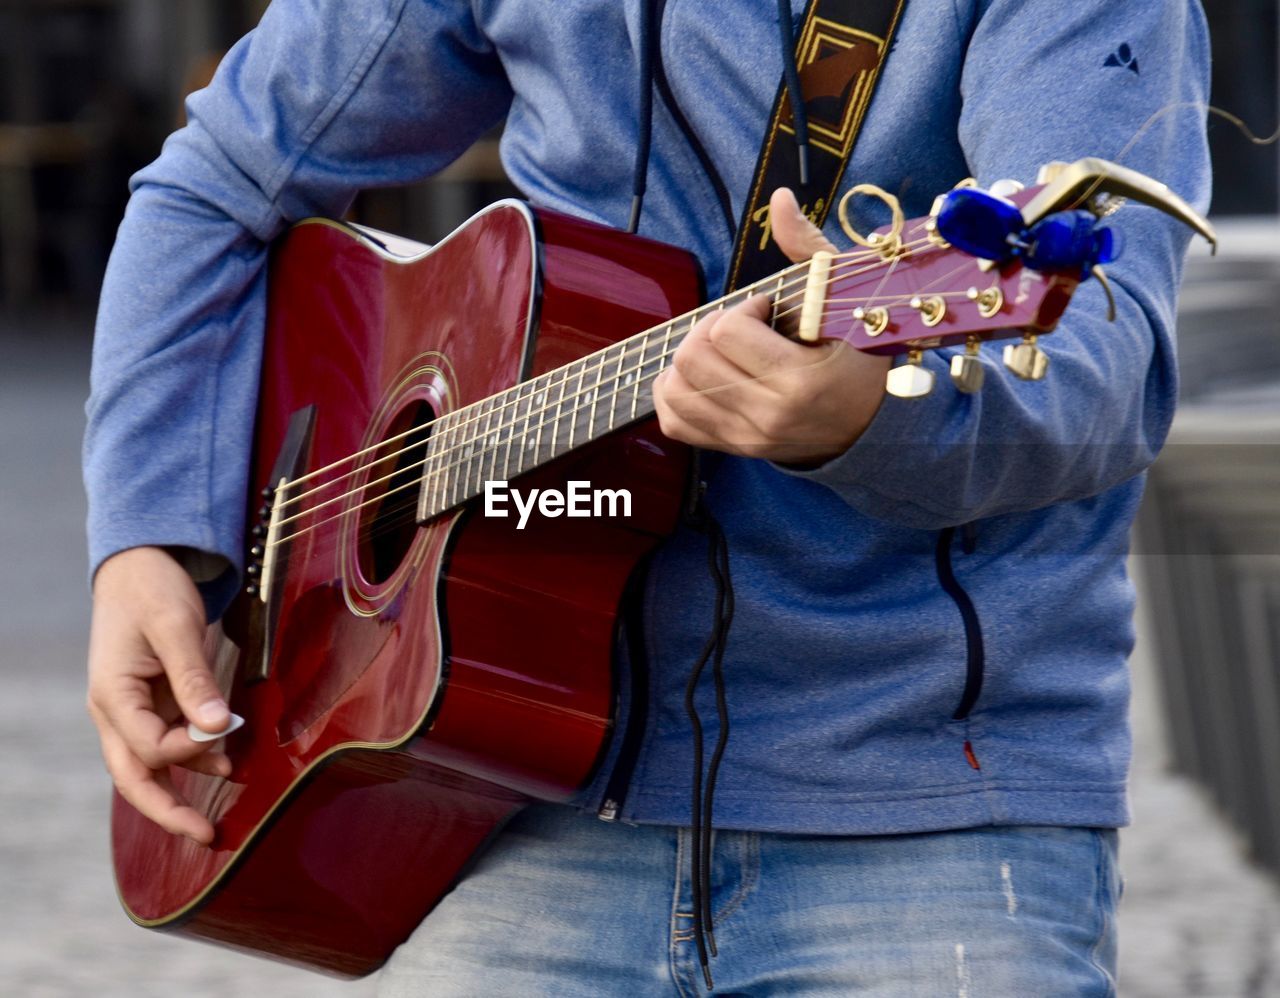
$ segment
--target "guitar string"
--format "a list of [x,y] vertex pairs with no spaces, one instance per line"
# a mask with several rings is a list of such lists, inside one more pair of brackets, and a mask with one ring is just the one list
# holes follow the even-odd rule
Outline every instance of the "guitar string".
[[[488,458],[484,455],[486,451],[493,451],[492,462],[495,469],[499,450],[504,442],[508,448],[508,462],[510,459],[512,439],[509,438],[495,446],[482,449],[478,457],[473,451],[461,460],[432,471],[402,485],[365,500],[343,511],[337,513],[307,527],[302,528],[287,536],[273,541],[269,546],[273,547],[296,538],[381,501],[387,497],[415,487],[435,489],[436,484],[443,484],[447,490],[450,484],[447,473],[468,464],[474,466],[478,470]],[[431,457],[397,470],[379,481],[367,483],[342,495],[315,506],[291,517],[282,523],[295,521],[325,506],[357,494],[364,493],[374,485],[380,484],[428,463]],[[405,508],[389,521],[384,522],[376,520],[368,527],[358,532],[360,537],[368,538],[402,526],[417,515],[415,503],[413,509]],[[559,423],[559,417],[555,416],[550,420],[544,420],[537,425],[537,437],[528,437],[530,429],[528,422],[535,415],[547,412],[560,406],[563,399],[552,405],[544,407],[536,412],[530,412],[523,418],[526,424],[524,432],[527,439],[540,439],[542,430],[552,422]],[[676,348],[650,358],[642,358],[641,364],[629,370],[642,370],[645,365],[654,361],[662,361],[678,349],[678,343]],[[440,509],[433,511],[430,518],[435,518],[473,497],[464,496]],[[481,438],[478,436],[462,440],[441,453],[447,454],[467,445],[476,443]],[[930,285],[946,280],[955,274],[968,268],[969,264],[965,263],[944,275],[931,281]],[[535,461],[541,464],[563,455],[554,455],[541,459],[537,458],[537,447],[541,446],[539,442],[535,447]],[[834,359],[835,355],[834,350],[815,364],[824,364]],[[617,401],[622,401],[620,393],[610,397],[609,405],[616,406]],[[641,383],[644,379],[643,374],[634,387],[637,401]],[[520,417],[516,420],[498,429],[514,428]],[[588,432],[594,428],[594,410],[592,417],[589,421]],[[574,416],[585,409],[585,402],[583,406],[575,407]],[[849,345],[843,341],[837,341],[837,347],[843,348]],[[486,430],[485,437],[493,436],[493,430]],[[707,389],[696,394],[705,394],[717,389]],[[769,376],[761,376],[750,380],[755,381],[762,380]],[[622,372],[618,371],[613,377],[621,377]],[[629,419],[619,425],[625,425],[633,421]],[[662,365],[653,377],[662,372]],[[464,481],[470,482],[469,474]],[[567,377],[561,384],[567,384]],[[599,399],[592,399],[593,405]],[[920,290],[927,289],[927,285]]]
[[[427,428],[427,426],[412,428],[404,433],[372,445],[289,482],[290,486],[298,485],[343,464],[350,462],[375,451],[392,442]],[[628,339],[636,339],[650,335],[667,326],[673,326],[682,320],[702,312],[710,313],[727,301],[745,293],[749,295],[751,289],[743,289],[714,302],[704,305],[681,316],[677,316],[666,322],[636,334]],[[806,266],[809,261],[804,261],[777,273],[765,281],[752,285],[752,289],[760,284],[772,284],[782,278]],[[578,365],[618,347],[620,343],[613,343],[578,359],[571,363]],[[290,498],[287,503],[296,503],[314,492],[330,486],[341,480],[341,476],[328,481],[310,491]],[[858,262],[852,258],[870,256],[870,251],[850,251],[839,256],[849,259],[841,266],[847,266]],[[776,294],[785,290],[807,282],[807,276],[804,282],[784,282],[775,289]],[[488,400],[480,400],[450,414],[456,416]],[[530,383],[525,382],[504,391],[513,391]],[[508,406],[521,400],[515,399],[499,408]],[[786,299],[779,299],[780,302],[791,298],[790,294]],[[398,455],[386,455],[387,459]],[[457,426],[466,425],[465,421]]]
[[[540,434],[546,427],[558,424],[569,410],[565,409],[565,402],[572,402],[572,412],[575,417],[588,405],[599,406],[602,389],[611,407],[621,400],[621,389],[609,393],[604,383],[610,380],[617,382],[627,376],[626,388],[632,388],[630,376],[655,362],[662,363],[678,349],[679,344],[650,356],[648,352],[649,343],[638,339],[617,355],[617,369],[604,379],[584,386],[586,370],[579,372],[579,389],[571,394],[563,392],[553,401],[522,413],[517,412],[514,419],[494,425],[492,417],[520,402],[544,395],[550,396],[556,387],[564,387],[574,378],[575,372],[570,371],[539,389],[459,423],[447,425],[436,439],[447,435],[450,442],[446,448],[428,455],[414,464],[404,466],[381,478],[367,482],[346,493],[330,498],[291,515],[278,522],[280,526],[294,522],[320,509],[395,478],[405,472],[432,462],[436,462],[495,435],[503,435],[523,422],[526,439],[532,431]],[[473,449],[460,460],[441,465],[422,477],[420,484],[430,484],[431,479],[444,476],[467,462],[474,463],[475,457]],[[371,464],[367,465],[298,496],[281,503],[281,508],[301,498],[315,494],[344,479],[356,476],[369,468]],[[497,460],[496,451],[507,445],[509,461],[513,437],[505,436],[495,444],[481,447],[482,452],[495,451],[493,461]],[[470,436],[458,436],[459,432],[478,423],[488,417],[488,422],[483,432]],[[377,463],[395,459],[426,443],[424,439],[412,446],[379,458]],[[612,366],[612,358],[602,356],[596,367],[601,374],[606,366]],[[552,417],[531,425],[533,417],[552,412]],[[280,543],[300,535],[304,531],[300,530],[274,543]],[[886,300],[891,305],[900,300],[907,300],[905,296]],[[640,361],[628,368],[622,365],[631,360]],[[754,381],[765,380],[769,375],[748,379]],[[826,363],[831,357],[825,357],[817,363]],[[931,283],[947,279],[947,274]],[[521,387],[528,388],[532,383],[526,382]],[[638,398],[639,383],[634,390]],[[966,268],[967,264],[958,268],[956,272]],[[873,295],[868,301],[881,296]],[[595,429],[593,425],[588,427],[588,431]]]
[[[460,459],[443,465],[396,489],[389,490],[348,509],[272,542],[271,547],[293,539],[349,513],[354,512],[404,489],[420,485],[425,489],[433,489],[438,484],[448,484],[449,474],[457,469],[469,465],[482,467],[485,461],[492,461],[495,470],[499,452],[505,444],[507,448],[507,462],[511,459],[514,435],[508,435],[487,447],[482,441],[516,428],[519,423],[524,422],[523,435],[526,440],[538,440],[546,427],[559,424],[567,411],[563,407],[566,399],[582,399],[587,396],[580,404],[575,403],[572,410],[575,419],[588,405],[599,406],[599,391],[604,382],[597,382],[589,388],[581,388],[571,396],[564,394],[554,402],[522,414],[517,413],[515,419],[495,426],[489,425],[483,433],[468,437],[464,436],[437,453],[428,455],[421,460],[397,469],[390,474],[363,484],[347,492],[311,506],[280,521],[277,526],[293,523],[322,509],[387,482],[403,474],[466,448],[472,449]],[[630,359],[626,350],[618,357],[619,369],[606,380],[616,380],[636,372],[653,363],[659,362],[660,366],[654,377],[666,367],[662,362],[675,353],[679,345],[649,357],[647,353],[647,344],[640,344],[641,349],[636,358],[641,362],[627,369],[621,366],[623,361]],[[456,431],[477,422],[485,415],[491,415],[501,410],[496,409],[460,424],[449,426],[445,432],[456,437]],[[620,390],[608,395],[607,404],[616,409],[618,401],[624,402]],[[628,381],[627,388],[632,390],[638,402],[641,385],[646,376],[642,374],[632,388],[632,383]],[[378,463],[409,453],[414,448],[406,448],[398,452],[379,459]],[[950,273],[930,282],[937,283],[969,267],[965,264]],[[553,412],[550,419],[543,419],[535,425],[530,424],[533,417]],[[343,478],[349,478],[366,470],[372,465],[366,465]],[[835,354],[830,354],[815,363],[824,364],[832,360]],[[549,393],[557,384],[550,384],[536,394]],[[562,387],[572,379],[570,374],[557,383]],[[747,379],[753,381],[766,380],[770,375]],[[594,418],[586,429],[589,433],[594,430]],[[479,456],[472,446],[481,442]],[[706,394],[717,389],[700,390],[697,394]],[[619,425],[626,425],[634,420],[628,419]],[[552,458],[547,458],[537,463],[544,463]],[[426,444],[425,439],[416,446]],[[458,503],[450,503],[449,509]],[[597,367],[604,368],[603,362]],[[335,479],[333,484],[342,479]],[[321,489],[314,489],[311,494]],[[542,446],[538,442],[535,447]]]
[[[618,351],[618,361],[625,360],[633,345],[638,344],[641,350],[647,350],[649,340],[664,328],[676,326],[686,319],[691,319],[691,326],[713,312],[723,308],[722,303],[739,296],[750,297],[755,294],[764,293],[757,287],[773,284],[784,274],[805,266],[806,261],[748,288],[725,297],[718,302],[697,309],[631,337],[621,343],[613,343],[558,370],[565,372],[559,381],[549,381],[538,393],[530,392],[523,397],[519,395],[519,390],[529,388],[534,382],[524,382],[505,390],[503,394],[512,393],[513,397],[498,406],[486,410],[479,408],[492,398],[479,400],[428,424],[410,429],[341,459],[298,478],[285,482],[286,487],[292,487],[312,479],[323,473],[364,456],[372,454],[388,444],[404,440],[415,433],[433,428],[440,431],[442,422],[457,417],[471,410],[475,410],[474,414],[458,422],[449,421],[443,430],[454,434],[486,418],[492,423],[492,416],[514,406],[543,391],[551,391],[559,385],[565,384],[578,373],[585,374],[585,369],[591,366],[587,362],[594,358],[599,358],[601,371],[607,361],[613,360],[607,355],[612,351]],[[280,504],[280,508],[296,504],[309,497],[330,488],[345,479],[359,475],[365,466],[327,480],[302,493],[290,497]],[[841,265],[846,269],[827,278],[823,285],[828,286],[836,281],[858,276],[881,265],[878,261],[864,270],[851,271],[846,268],[856,263],[851,260]],[[397,458],[425,442],[426,438],[407,447],[378,457],[379,462]],[[773,304],[774,309],[781,304],[803,298],[803,294],[791,294],[779,298]],[[887,300],[885,304],[891,306],[899,301],[909,300],[905,296]],[[636,368],[616,371],[615,379]],[[795,308],[780,313],[773,321],[791,313]],[[910,248],[928,241],[923,240],[907,245],[903,248]],[[563,394],[552,407],[561,405],[565,398]],[[304,511],[289,517],[293,520],[309,511]],[[878,292],[865,299],[869,302],[879,296]],[[591,389],[581,389],[574,397],[586,393]],[[459,440],[458,446],[464,446],[469,440]],[[578,372],[566,370],[571,366],[579,368]],[[842,303],[858,299],[837,299]],[[600,388],[600,383],[592,387]],[[865,257],[872,254],[859,254]],[[491,427],[486,433],[493,432]],[[666,355],[657,355],[655,359]],[[498,429],[506,428],[500,425]]]
[[[341,459],[333,463],[299,478],[289,484],[297,484],[305,480],[311,479],[333,468],[356,459],[364,455],[380,449],[397,440],[411,435],[421,429],[429,429],[432,424],[428,424],[427,426],[421,427],[414,427],[402,434],[397,435],[397,437],[389,438],[378,443],[357,453]],[[1229,114],[1215,107],[1209,106],[1208,109],[1211,112],[1220,114],[1224,117],[1227,118],[1240,129],[1246,133],[1251,141],[1260,144],[1267,144],[1276,141],[1277,136],[1280,136],[1280,130],[1277,130],[1277,134],[1271,136],[1266,139],[1259,140],[1250,133],[1248,131],[1240,120]],[[1125,154],[1131,148],[1138,137],[1148,128],[1153,124],[1155,120],[1171,109],[1174,105],[1169,106],[1171,107],[1164,108],[1152,116],[1138,131],[1138,132],[1121,153],[1117,160],[1118,161],[1123,159]],[[1101,179],[1095,183],[1091,189],[1077,199],[1077,205],[1084,202],[1087,198],[1102,182]],[[841,299],[836,301],[843,304],[846,303],[850,303],[857,300],[855,299]],[[320,488],[325,488],[341,480],[342,479],[336,479],[332,482],[328,483]],[[779,273],[781,274],[785,274],[797,268],[789,268]],[[775,315],[774,320],[775,321],[783,316],[780,315]],[[775,278],[771,278],[770,280],[776,280],[776,275]],[[349,475],[342,477],[351,477]],[[844,257],[844,254],[839,255]],[[514,401],[519,401],[519,398]],[[301,496],[295,498],[302,498]],[[775,304],[775,311],[776,309],[776,303]],[[954,294],[960,294],[958,292]],[[410,483],[414,484],[418,483]]]
[[[1207,109],[1209,112],[1219,114],[1223,117],[1228,119],[1239,129],[1244,132],[1251,141],[1257,144],[1269,144],[1276,141],[1280,136],[1280,129],[1274,134],[1264,139],[1260,139],[1254,136],[1240,120],[1234,116],[1213,106],[1208,106]],[[1151,117],[1138,132],[1116,159],[1117,162],[1123,160],[1124,156],[1134,144],[1139,136],[1160,117],[1169,110],[1173,109],[1178,105],[1172,105],[1162,109]],[[1073,207],[1077,207],[1081,204],[1085,203],[1092,194],[1104,181],[1104,178],[1098,178],[1091,187],[1082,194],[1077,197]],[[779,319],[784,317],[794,311],[798,307],[803,307],[803,303],[799,306],[795,306],[781,313],[777,313],[777,305],[781,303],[786,299],[780,298],[774,302],[774,315],[772,321],[776,322]],[[861,299],[853,298],[846,298],[844,299],[828,299],[824,301],[824,305],[834,303],[845,304],[857,302]],[[392,442],[396,438],[389,438],[372,447],[367,449],[367,451],[375,450]],[[329,466],[330,468],[336,466],[353,459],[360,455],[352,455],[351,457],[340,460]],[[789,269],[780,273],[762,283],[770,283],[783,274],[787,273],[797,268],[787,268]],[[966,294],[966,292],[943,292],[942,297],[948,297],[957,296],[961,294]],[[399,436],[405,436],[420,428],[414,428],[414,430],[407,431],[407,433]],[[371,529],[365,536],[371,536],[374,531]],[[853,254],[841,254],[836,257],[841,257]],[[923,291],[927,289],[925,286],[918,290]],[[313,477],[317,472],[305,477]],[[539,426],[539,430],[546,424],[544,423]],[[779,286],[778,292],[782,291],[782,286]],[[913,231],[918,231],[919,227],[918,225]],[[355,508],[362,508],[367,503]],[[549,385],[548,388],[554,387],[554,385]],[[414,484],[420,483],[410,483],[410,487]],[[723,303],[727,298],[721,300]],[[748,289],[749,292],[754,289]],[[642,363],[643,361],[643,352],[642,354]],[[320,469],[322,471],[328,469]],[[514,401],[519,401],[519,398]],[[827,283],[831,283],[829,280]],[[466,425],[465,423],[460,425]]]
[[[495,470],[503,445],[508,447],[507,461],[510,461],[512,437],[508,437],[493,445],[484,446],[445,466],[435,469],[397,487],[388,490],[271,542],[269,546],[277,546],[379,502],[392,495],[417,487],[422,490],[437,490],[438,486],[445,486],[441,494],[452,493],[451,484],[456,485],[459,481],[470,482],[470,475],[450,482],[449,473],[459,468],[468,467],[478,473],[488,462]],[[366,493],[375,486],[389,481],[430,463],[432,456],[399,469],[384,478],[366,483],[344,494],[312,507],[281,522],[293,522],[351,496]],[[538,457],[541,432],[548,426],[561,421],[558,415],[540,422],[535,427],[528,424],[535,412],[487,432],[484,436],[489,437],[503,430],[513,429],[521,420],[525,423],[523,432],[527,440],[539,441],[535,445],[535,462],[542,465],[563,455],[554,451],[545,457]],[[633,401],[638,403],[644,380],[653,380],[666,366],[662,365],[651,375],[642,374],[639,380],[629,387],[635,394]],[[472,495],[466,495],[431,513],[431,519],[470,499]],[[444,453],[478,442],[481,438],[475,437],[468,440],[460,441]],[[664,360],[675,351],[645,359],[644,366]],[[404,523],[407,516],[381,526],[377,532]],[[833,360],[837,351],[831,351],[814,364],[825,364]],[[626,403],[620,394],[611,397],[608,404],[615,410],[618,402]],[[618,429],[636,420],[628,418],[611,429]],[[838,340],[835,345],[837,350],[847,348],[849,344]],[[587,410],[585,403],[575,409],[575,416]],[[719,389],[706,389],[697,394],[706,394]],[[555,407],[551,406],[539,411],[544,413]],[[750,380],[766,380],[768,375]],[[371,531],[362,531],[362,535],[369,536]],[[412,515],[416,517],[416,503]],[[504,474],[509,474],[508,469],[504,467]],[[595,427],[593,422],[588,431]],[[646,409],[645,418],[650,414]]]
[[[962,297],[967,295],[967,291],[955,291],[935,292],[931,290],[934,286],[951,278],[970,267],[971,263],[967,261],[949,272],[922,285],[912,292],[889,299],[882,303],[887,307],[904,302],[910,302],[911,298],[926,294],[942,297]],[[871,296],[836,298],[824,298],[824,305],[866,303],[881,297],[881,288],[901,259],[906,257],[898,257],[893,260],[876,291]],[[803,302],[792,306],[784,312],[776,317],[781,318],[803,307]]]
[[[284,543],[405,489],[420,485],[425,489],[432,488],[437,484],[449,484],[449,473],[470,464],[482,464],[491,458],[485,456],[479,457],[473,452],[422,475],[416,480],[387,491],[318,522],[299,529],[284,537],[278,538],[267,546],[275,546]],[[283,526],[297,521],[343,500],[366,492],[374,486],[385,483],[405,473],[422,467],[441,456],[457,452],[480,441],[480,436],[453,442],[438,455],[430,455],[424,459],[405,466],[382,478],[362,484],[345,493],[323,501],[279,521],[277,526]],[[524,422],[523,437],[529,441],[536,441],[543,430],[562,421],[562,415],[570,411],[575,418],[588,410],[588,406],[597,405],[599,398],[590,398],[568,410],[560,410],[535,425],[529,425],[532,417],[549,413],[559,408],[561,401],[528,413],[485,433],[484,438],[498,432],[515,429],[519,423]],[[644,367],[659,361],[659,369],[652,375],[643,375],[629,386],[639,397],[639,391],[646,379],[651,380],[666,369],[665,361],[675,353],[676,347],[646,359]],[[482,446],[481,455],[493,454],[492,460],[496,462],[500,450],[505,444],[509,449],[516,436],[512,434],[492,446]],[[617,402],[625,402],[620,392],[610,396],[607,404],[616,408]],[[590,388],[574,394],[573,398],[583,398],[591,393]],[[627,425],[633,421],[629,418],[614,429]],[[643,369],[638,364],[624,373]],[[371,466],[366,465],[351,475],[357,474]],[[592,420],[587,432],[594,430],[594,418]],[[397,452],[401,455],[409,452],[410,448]],[[828,358],[824,357],[816,363],[826,363]],[[389,460],[396,454],[379,460]],[[447,509],[458,503],[452,503]]]
[[[1257,146],[1271,144],[1280,139],[1280,128],[1265,138],[1257,137],[1239,117],[1221,108],[1201,102],[1169,103],[1151,115],[1139,128],[1114,159],[1117,163],[1122,162],[1141,136],[1161,118],[1170,112],[1187,108],[1203,109],[1207,112],[1225,118]],[[343,464],[357,459],[428,427],[414,427],[402,433],[386,439],[291,481],[288,485],[296,485],[316,477]],[[1100,177],[1093,185],[1075,199],[1073,208],[1085,203],[1105,180]],[[778,276],[791,272],[801,265],[781,271],[768,281],[772,281]],[[843,254],[837,254],[834,260],[856,254],[858,250]],[[336,479],[320,487],[324,488],[342,479]],[[297,501],[305,496],[299,495],[289,501]],[[917,225],[912,231],[918,231],[921,226]],[[844,298],[841,303],[851,301]]]

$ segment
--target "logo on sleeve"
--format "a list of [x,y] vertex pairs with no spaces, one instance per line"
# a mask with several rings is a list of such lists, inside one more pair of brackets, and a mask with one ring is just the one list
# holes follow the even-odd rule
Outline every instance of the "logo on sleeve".
[[1128,43],[1121,43],[1117,50],[1106,58],[1103,67],[1126,67],[1136,74],[1139,73],[1138,62]]

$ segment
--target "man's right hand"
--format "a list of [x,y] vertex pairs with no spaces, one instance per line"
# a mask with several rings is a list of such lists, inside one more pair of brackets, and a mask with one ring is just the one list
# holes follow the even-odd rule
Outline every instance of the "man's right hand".
[[187,572],[163,548],[141,547],[120,552],[101,564],[93,585],[93,615],[89,651],[88,711],[98,729],[105,763],[122,798],[167,830],[207,845],[215,836],[211,822],[182,799],[169,779],[169,767],[176,765],[207,774],[225,776],[231,772],[230,758],[214,748],[219,742],[196,743],[185,732],[188,720],[211,735],[225,729],[230,720],[229,710],[213,678],[203,647],[206,623],[202,601]]

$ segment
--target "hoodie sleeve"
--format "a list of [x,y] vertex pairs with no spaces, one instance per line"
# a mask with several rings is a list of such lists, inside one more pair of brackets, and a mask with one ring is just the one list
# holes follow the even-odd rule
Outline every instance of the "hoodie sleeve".
[[325,0],[274,0],[258,28],[229,52],[210,87],[188,100],[188,125],[169,139],[159,159],[132,178],[130,203],[108,266],[97,323],[84,453],[91,572],[113,553],[138,545],[163,545],[215,555],[233,568],[200,585],[212,616],[220,611],[235,590],[242,551],[243,513],[265,317],[267,244],[289,224],[310,215],[341,216],[359,189],[416,181],[442,168],[504,115],[511,92],[496,55],[475,24],[466,0],[369,0],[356,4]]
[[[887,397],[869,428],[848,451],[816,469],[791,473],[829,486],[860,512],[902,526],[932,529],[1092,496],[1137,475],[1155,458],[1168,430],[1177,396],[1173,314],[1189,230],[1152,208],[1130,204],[1111,219],[1126,240],[1123,257],[1106,268],[1116,296],[1117,320],[1108,324],[1103,291],[1093,279],[1082,284],[1055,332],[1039,341],[1051,358],[1047,379],[1023,383],[1004,368],[999,355],[1006,340],[984,346],[985,386],[973,396],[956,392],[947,376],[953,349],[929,352],[925,362],[938,378],[934,393],[919,401]],[[962,77],[959,137],[972,173],[984,187],[1005,176],[1031,183],[1042,163],[1093,156],[1114,160],[1163,182],[1202,212],[1208,206],[1210,172],[1204,124],[1208,97],[1208,40],[1202,12],[1196,0],[1133,4],[1091,0],[1073,4],[993,0],[976,4]]]

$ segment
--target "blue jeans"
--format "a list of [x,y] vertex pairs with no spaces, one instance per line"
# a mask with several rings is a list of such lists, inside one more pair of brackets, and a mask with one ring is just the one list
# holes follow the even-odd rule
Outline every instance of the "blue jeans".
[[[1115,995],[1115,910],[1118,893],[1115,831],[1081,828],[997,827],[930,834],[847,838],[717,831],[712,879],[715,937],[720,952],[711,965],[717,996],[1036,998]],[[706,996],[692,932],[688,830],[607,824],[566,808],[539,805],[518,816],[471,872],[395,953],[379,979],[379,993],[387,998],[535,998]]]

